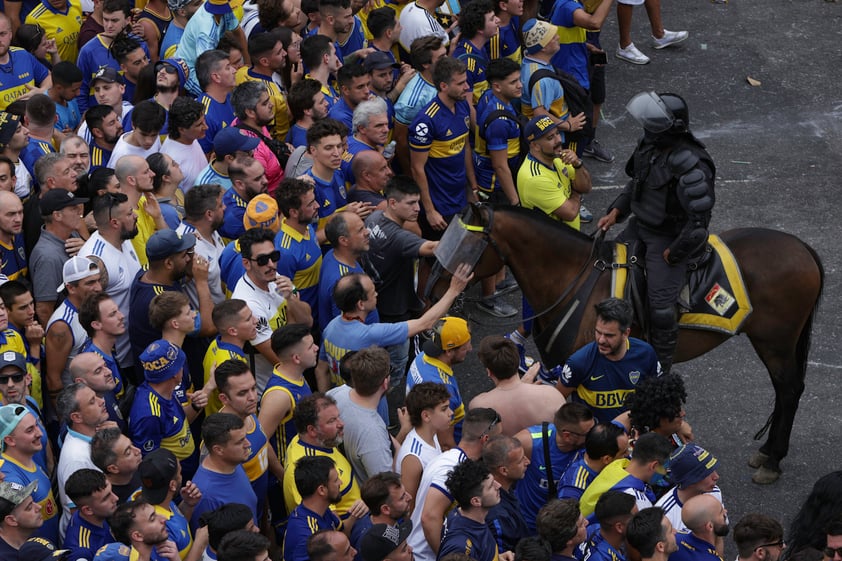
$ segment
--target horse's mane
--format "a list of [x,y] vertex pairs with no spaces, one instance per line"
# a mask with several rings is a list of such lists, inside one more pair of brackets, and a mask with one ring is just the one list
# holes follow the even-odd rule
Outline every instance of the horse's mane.
[[579,231],[560,221],[550,218],[547,214],[540,210],[536,209],[529,209],[507,205],[496,205],[490,205],[495,213],[502,212],[511,213],[528,220],[533,228],[549,240],[560,234],[567,236],[576,240],[590,244],[594,242],[592,237]]

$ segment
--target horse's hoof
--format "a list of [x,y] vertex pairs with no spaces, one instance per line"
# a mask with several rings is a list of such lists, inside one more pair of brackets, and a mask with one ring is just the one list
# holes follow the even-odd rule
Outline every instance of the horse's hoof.
[[749,467],[757,469],[761,467],[769,458],[769,456],[762,452],[758,451],[749,459],[748,463]]
[[752,480],[755,484],[764,485],[768,485],[777,481],[781,474],[782,473],[762,466],[752,475]]

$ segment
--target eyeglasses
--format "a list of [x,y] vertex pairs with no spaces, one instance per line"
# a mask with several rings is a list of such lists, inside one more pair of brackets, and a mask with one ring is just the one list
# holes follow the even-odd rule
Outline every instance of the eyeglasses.
[[827,547],[823,549],[824,555],[831,559],[838,555],[842,558],[842,547],[836,548]]
[[257,263],[258,266],[265,266],[271,261],[275,263],[279,261],[281,255],[279,250],[275,250],[268,254],[263,254],[259,255],[254,258],[250,258],[249,261],[253,261]]
[[562,429],[562,432],[566,432],[575,436],[585,438],[583,437],[587,437],[587,433],[581,433],[573,431],[566,429]]
[[481,433],[480,438],[484,436],[490,435],[490,433],[494,428],[497,424],[501,422],[501,418],[500,418],[499,414],[496,414],[494,419],[489,425],[486,429],[486,430]]
[[[10,380],[14,383],[19,383],[24,380],[25,373],[16,374],[5,376],[0,376],[0,385],[7,385]],[[19,408],[15,410],[15,415],[18,415],[23,412],[23,408]]]

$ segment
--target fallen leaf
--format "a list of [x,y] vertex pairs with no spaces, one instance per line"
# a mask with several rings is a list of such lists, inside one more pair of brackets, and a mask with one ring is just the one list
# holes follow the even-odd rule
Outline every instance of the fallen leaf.
[[747,82],[752,86],[756,87],[761,85],[760,81],[748,76],[747,78]]

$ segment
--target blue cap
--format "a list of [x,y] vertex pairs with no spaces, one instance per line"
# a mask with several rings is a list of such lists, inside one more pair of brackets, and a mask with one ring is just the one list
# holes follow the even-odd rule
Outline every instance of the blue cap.
[[669,459],[670,481],[682,487],[700,482],[716,470],[717,458],[701,447],[692,443],[688,443],[672,452]]
[[144,371],[145,380],[150,383],[161,383],[170,380],[182,371],[186,358],[185,352],[172,343],[163,339],[154,342],[149,345],[139,358]]
[[91,86],[98,80],[102,80],[108,83],[115,83],[124,84],[124,80],[123,78],[116,69],[108,66],[101,66],[93,76],[90,82]]
[[158,261],[194,247],[196,243],[196,238],[193,234],[187,233],[182,235],[171,229],[165,229],[154,232],[147,241],[146,246],[147,257],[149,261]]
[[528,141],[539,139],[559,127],[562,122],[556,122],[547,116],[540,116],[532,119],[528,122],[525,128],[525,135]]
[[101,547],[96,553],[94,557],[94,561],[128,561],[129,559],[131,550],[129,546],[121,543],[112,543]]
[[217,133],[213,140],[213,146],[214,152],[217,158],[221,158],[227,155],[232,155],[237,151],[242,151],[244,152],[254,150],[259,145],[260,141],[257,137],[251,136],[241,129],[231,126],[224,128]]

